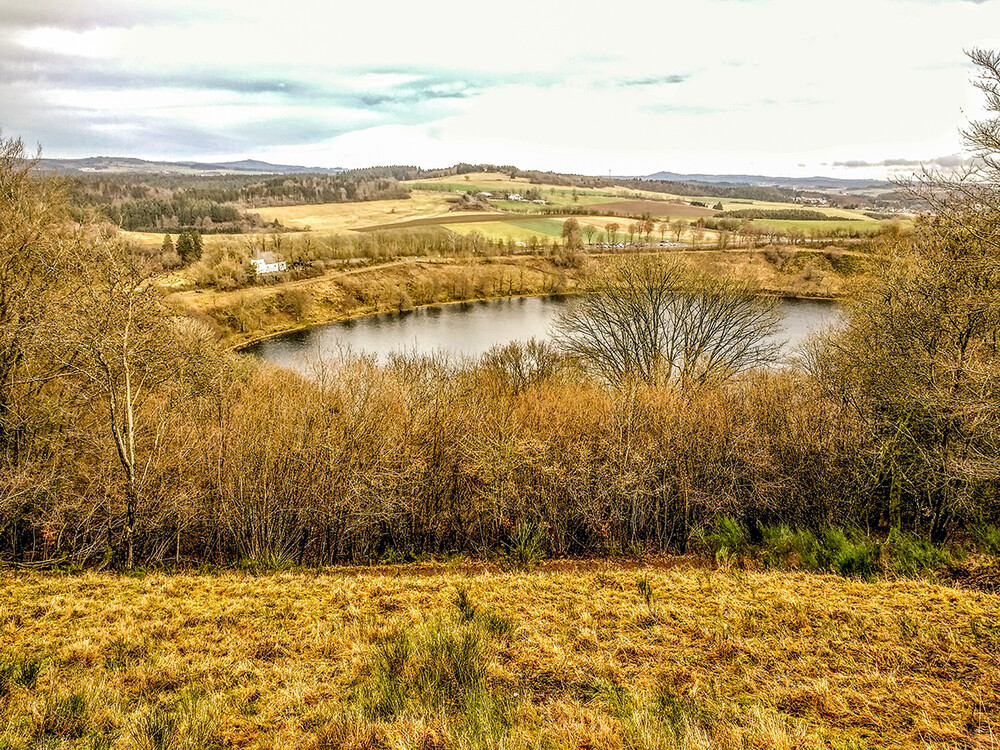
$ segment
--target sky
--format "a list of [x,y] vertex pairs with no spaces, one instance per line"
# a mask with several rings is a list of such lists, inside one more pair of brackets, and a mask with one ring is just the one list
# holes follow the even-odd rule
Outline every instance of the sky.
[[159,159],[211,161],[251,158],[286,164],[348,168],[393,164],[444,167],[463,161],[586,174],[642,175],[658,172],[878,178],[910,172],[919,165],[949,167],[964,158],[960,127],[984,114],[965,49],[1000,49],[1000,0],[595,0],[514,2],[285,0],[265,4],[230,0],[0,0],[0,128],[54,159],[106,155]]

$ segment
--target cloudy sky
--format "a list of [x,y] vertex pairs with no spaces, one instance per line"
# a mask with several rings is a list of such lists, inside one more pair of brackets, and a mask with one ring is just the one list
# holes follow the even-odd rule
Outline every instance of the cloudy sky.
[[5,136],[20,136],[52,158],[104,155],[207,160],[258,158],[281,163],[353,167],[387,164],[446,166],[463,160],[594,174],[646,174],[657,171],[879,177],[921,162],[949,164],[961,157],[960,125],[983,113],[963,48],[1000,48],[1000,0],[554,0],[516,1],[285,0],[269,4],[227,0],[0,0],[0,126]]

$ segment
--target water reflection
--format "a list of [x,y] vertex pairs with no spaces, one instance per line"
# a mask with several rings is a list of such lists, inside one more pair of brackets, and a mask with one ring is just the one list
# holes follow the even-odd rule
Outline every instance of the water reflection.
[[[333,356],[346,348],[356,353],[373,355],[383,363],[391,352],[410,352],[419,354],[444,353],[454,358],[480,355],[495,345],[533,338],[548,339],[550,326],[555,316],[570,302],[568,297],[533,297],[467,302],[422,308],[402,313],[388,313],[323,325],[269,339],[247,348],[245,352],[282,366],[308,373],[319,358]],[[791,354],[810,332],[839,319],[838,307],[833,302],[817,300],[784,300],[779,304],[783,317],[782,339],[786,340],[786,351]]]

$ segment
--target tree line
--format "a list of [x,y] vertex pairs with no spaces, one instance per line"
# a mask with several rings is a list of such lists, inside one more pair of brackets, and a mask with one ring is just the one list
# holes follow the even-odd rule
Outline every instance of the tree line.
[[336,174],[254,175],[235,175],[204,177],[165,175],[123,175],[74,178],[65,184],[77,220],[85,220],[88,210],[128,231],[158,231],[196,228],[203,232],[244,233],[263,227],[263,222],[252,209],[272,206],[329,203],[405,198],[410,193],[391,176],[361,170]]

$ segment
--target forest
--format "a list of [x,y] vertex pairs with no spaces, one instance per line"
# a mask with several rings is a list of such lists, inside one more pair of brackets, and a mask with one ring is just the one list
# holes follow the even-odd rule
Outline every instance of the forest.
[[66,186],[68,199],[78,220],[86,220],[89,209],[94,217],[108,221],[125,230],[151,232],[174,231],[185,228],[195,228],[204,233],[242,233],[259,228],[264,224],[252,210],[260,207],[405,198],[409,192],[397,180],[376,170],[360,170],[331,175],[326,174],[197,176],[157,175],[107,175],[73,178]]

